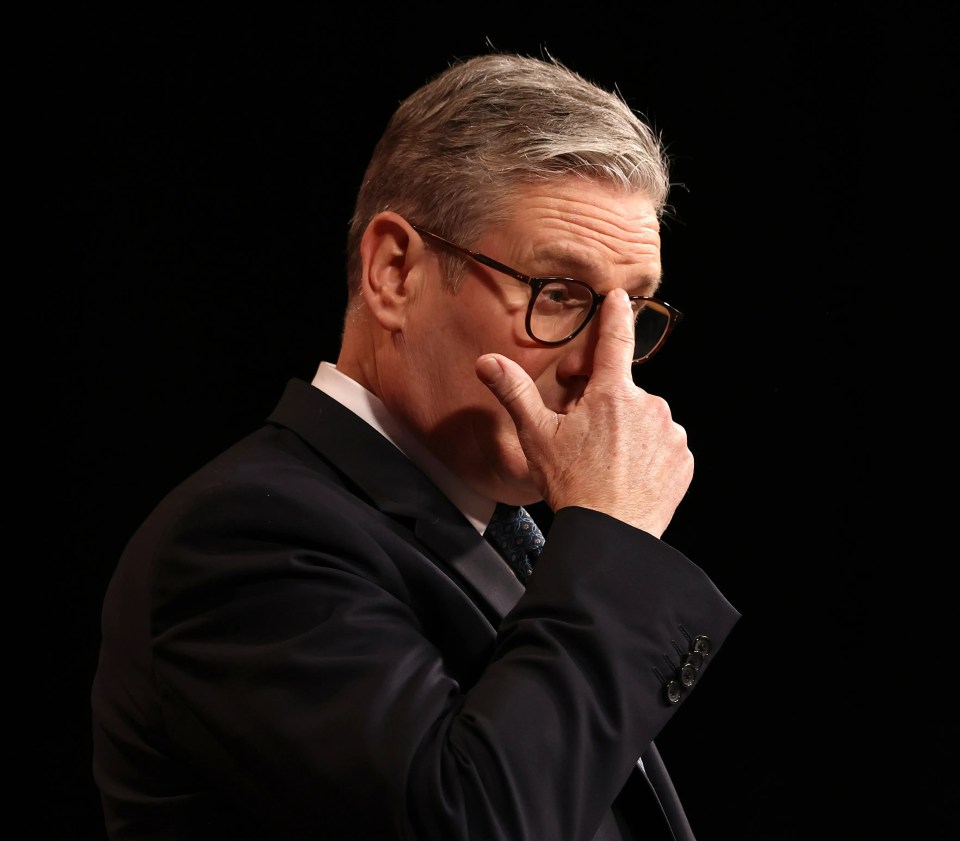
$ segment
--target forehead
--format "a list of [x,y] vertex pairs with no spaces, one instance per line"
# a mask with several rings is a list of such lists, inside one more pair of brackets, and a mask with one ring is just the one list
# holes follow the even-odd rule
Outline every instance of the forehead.
[[516,196],[507,222],[490,233],[492,239],[516,255],[530,258],[560,260],[589,265],[597,263],[628,265],[656,260],[659,268],[660,236],[659,220],[652,200],[643,193],[628,193],[612,186],[572,177],[563,181],[528,185]]
[[514,199],[509,220],[492,233],[496,240],[506,244],[510,241],[522,241],[537,250],[551,246],[581,246],[602,252],[607,251],[624,257],[633,253],[643,256],[660,247],[660,222],[652,201],[643,193],[626,193],[614,187],[572,177],[558,182],[528,185]]

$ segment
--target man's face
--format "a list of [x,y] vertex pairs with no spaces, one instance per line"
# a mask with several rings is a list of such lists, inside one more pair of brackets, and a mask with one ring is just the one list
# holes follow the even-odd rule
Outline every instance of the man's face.
[[[382,396],[389,409],[415,430],[437,457],[479,492],[501,501],[527,505],[539,499],[511,418],[475,373],[476,358],[487,352],[501,353],[519,363],[533,379],[547,408],[564,414],[577,403],[591,375],[599,314],[573,341],[554,349],[537,344],[525,333],[524,320],[531,292],[527,285],[469,259],[459,291],[448,292],[441,281],[440,265],[434,250],[428,277],[411,303],[396,349],[398,366]],[[474,243],[458,243],[529,275],[563,275],[586,281],[601,295],[619,287],[633,294],[653,294],[661,277],[659,224],[652,203],[641,195],[625,195],[612,188],[572,178],[560,184],[533,185],[517,201],[511,221]]]

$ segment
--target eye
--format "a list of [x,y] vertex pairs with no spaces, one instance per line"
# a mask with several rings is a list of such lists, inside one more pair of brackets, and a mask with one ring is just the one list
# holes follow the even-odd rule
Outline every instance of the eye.
[[579,311],[592,305],[592,296],[589,289],[579,284],[562,280],[551,280],[542,287],[536,300],[535,305],[538,313],[544,315],[560,315],[573,310]]

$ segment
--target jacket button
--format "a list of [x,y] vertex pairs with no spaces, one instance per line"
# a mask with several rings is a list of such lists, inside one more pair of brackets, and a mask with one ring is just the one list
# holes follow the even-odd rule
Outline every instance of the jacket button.
[[704,657],[708,657],[711,652],[712,648],[712,643],[709,637],[706,635],[700,634],[693,639],[692,651],[700,654]]
[[665,688],[665,695],[668,703],[675,704],[679,702],[681,697],[681,685],[677,680],[673,679],[666,683]]

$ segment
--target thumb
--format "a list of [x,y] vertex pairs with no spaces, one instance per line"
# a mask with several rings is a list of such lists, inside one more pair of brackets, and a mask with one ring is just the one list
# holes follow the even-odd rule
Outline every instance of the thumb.
[[555,427],[556,419],[555,413],[547,409],[533,381],[524,369],[510,359],[497,354],[486,354],[478,358],[475,369],[478,377],[493,393],[511,416],[518,430],[529,430],[550,420]]

